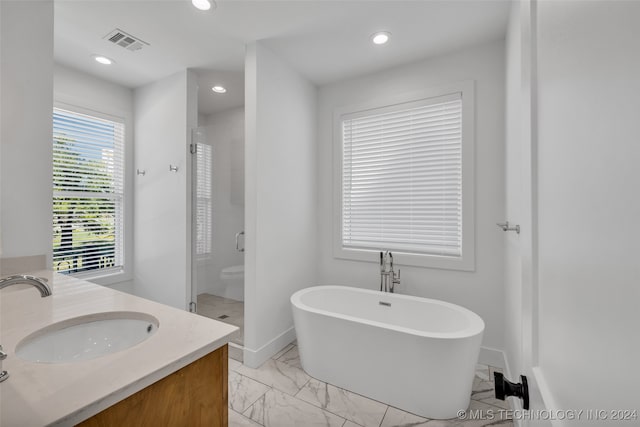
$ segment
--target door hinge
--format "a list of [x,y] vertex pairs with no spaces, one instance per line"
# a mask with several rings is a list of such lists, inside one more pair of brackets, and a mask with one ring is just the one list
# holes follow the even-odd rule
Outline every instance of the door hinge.
[[197,307],[197,306],[196,302],[193,302],[193,301],[189,303],[189,312],[196,313]]
[[197,144],[192,143],[191,145],[190,143],[190,153],[192,154],[196,154],[197,152]]

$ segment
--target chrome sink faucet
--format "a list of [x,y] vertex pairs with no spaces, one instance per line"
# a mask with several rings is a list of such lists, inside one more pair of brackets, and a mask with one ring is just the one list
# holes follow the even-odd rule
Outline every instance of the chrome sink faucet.
[[0,289],[13,285],[20,284],[29,284],[35,287],[41,293],[41,297],[46,297],[52,294],[50,286],[47,283],[47,279],[28,275],[12,275],[0,279]]
[[380,291],[394,293],[395,285],[400,285],[400,270],[397,271],[397,277],[394,270],[393,263],[393,254],[389,251],[384,252],[380,251],[380,272],[381,276],[380,287]]
[[[47,279],[26,275],[12,275],[0,279],[0,289],[13,285],[22,284],[30,284],[40,291],[41,297],[46,297],[52,294],[50,286],[47,283]],[[9,373],[2,369],[2,361],[6,359],[7,355],[3,350],[2,346],[0,344],[0,382],[6,381],[9,377]]]

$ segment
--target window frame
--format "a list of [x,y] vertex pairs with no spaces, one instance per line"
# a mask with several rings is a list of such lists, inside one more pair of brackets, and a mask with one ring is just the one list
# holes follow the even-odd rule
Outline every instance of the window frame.
[[345,248],[342,241],[343,199],[342,188],[343,156],[342,117],[364,113],[368,110],[389,109],[407,104],[459,93],[462,99],[462,242],[461,257],[412,253],[394,250],[394,262],[399,265],[465,271],[475,271],[475,265],[475,82],[469,80],[396,95],[380,96],[373,101],[335,108],[333,112],[333,188],[332,231],[333,257],[339,259],[379,263],[379,251],[361,248]]
[[131,280],[133,275],[133,189],[131,175],[133,165],[132,128],[132,114],[122,111],[114,111],[104,112],[96,109],[79,106],[77,100],[67,100],[62,97],[55,97],[64,99],[53,101],[52,115],[54,109],[60,109],[101,119],[124,124],[124,154],[123,199],[122,203],[123,217],[123,233],[122,240],[123,264],[120,270],[99,270],[76,273],[70,273],[69,276],[103,285],[109,285]]

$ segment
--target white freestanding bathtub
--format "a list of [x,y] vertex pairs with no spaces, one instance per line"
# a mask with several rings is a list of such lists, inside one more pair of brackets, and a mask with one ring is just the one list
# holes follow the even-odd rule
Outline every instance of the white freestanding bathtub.
[[456,417],[459,410],[468,408],[484,325],[483,320],[470,310],[457,305],[436,300],[342,286],[318,286],[301,290],[292,295],[291,300],[301,362],[305,371],[315,378],[427,418],[444,419]]

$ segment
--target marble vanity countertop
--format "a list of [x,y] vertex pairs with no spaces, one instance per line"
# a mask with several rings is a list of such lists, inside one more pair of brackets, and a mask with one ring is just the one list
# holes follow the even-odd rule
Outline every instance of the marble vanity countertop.
[[[42,299],[36,288],[19,285],[3,289],[0,293],[0,342],[8,356],[3,363],[3,369],[9,371],[10,377],[0,385],[0,427],[21,426],[74,425],[90,417],[226,344],[238,328],[230,325],[85,281],[48,271],[36,271],[28,274],[48,278],[54,295]],[[15,354],[15,347],[21,339],[46,326],[68,319],[89,314],[114,311],[131,311],[147,313],[158,319],[159,327],[153,335],[143,342],[125,350],[90,360],[71,363],[37,363],[21,360]]]

